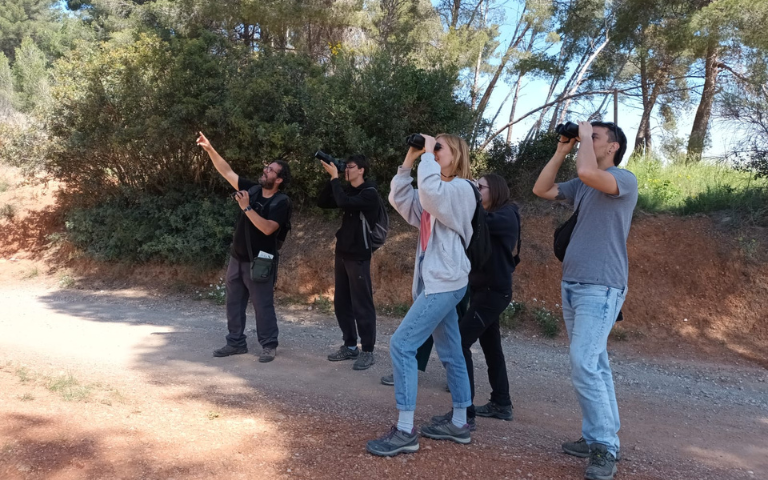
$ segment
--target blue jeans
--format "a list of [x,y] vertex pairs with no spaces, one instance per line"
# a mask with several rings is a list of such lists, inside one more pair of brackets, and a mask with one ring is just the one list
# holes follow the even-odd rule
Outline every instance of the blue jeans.
[[390,352],[393,368],[394,386],[397,409],[405,411],[415,411],[418,383],[418,372],[416,356],[417,349],[432,335],[434,340],[434,345],[441,361],[446,368],[448,384],[451,390],[453,406],[457,408],[466,408],[472,404],[469,380],[462,349],[456,307],[464,296],[467,287],[454,291],[432,294],[425,296],[423,288],[390,341]]
[[588,444],[603,444],[615,456],[620,446],[618,435],[620,421],[613,380],[607,350],[607,339],[625,299],[627,289],[618,289],[600,285],[575,283],[563,281],[561,285],[563,308],[563,315],[570,342],[570,358],[572,370],[572,382],[578,397],[582,413],[582,435]]

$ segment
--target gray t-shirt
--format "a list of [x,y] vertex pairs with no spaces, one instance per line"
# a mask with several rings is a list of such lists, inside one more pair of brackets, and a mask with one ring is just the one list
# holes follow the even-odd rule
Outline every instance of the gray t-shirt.
[[626,287],[628,282],[628,261],[626,243],[630,228],[633,211],[638,199],[638,186],[636,176],[630,171],[611,166],[606,171],[615,177],[619,191],[619,195],[609,195],[586,185],[578,178],[558,184],[559,190],[569,203],[579,208],[579,216],[566,252],[563,264],[563,281],[602,285],[622,289]]

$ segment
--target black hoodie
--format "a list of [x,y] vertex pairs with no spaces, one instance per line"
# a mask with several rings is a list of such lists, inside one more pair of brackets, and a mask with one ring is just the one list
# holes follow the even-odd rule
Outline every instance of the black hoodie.
[[491,238],[492,252],[488,261],[477,270],[473,269],[469,275],[469,285],[471,289],[488,288],[506,294],[511,292],[512,286],[512,275],[515,269],[513,258],[516,251],[520,228],[516,214],[517,208],[514,204],[507,204],[493,212],[486,213],[486,221]]
[[374,220],[374,216],[381,200],[374,182],[366,180],[358,188],[350,185],[342,186],[340,179],[333,179],[327,183],[326,187],[320,193],[317,204],[322,208],[341,208],[343,212],[342,224],[336,235],[336,255],[346,260],[370,260],[371,256],[370,240],[368,240],[368,248],[366,248],[366,240],[363,233],[363,224],[360,218],[361,210],[371,225]]

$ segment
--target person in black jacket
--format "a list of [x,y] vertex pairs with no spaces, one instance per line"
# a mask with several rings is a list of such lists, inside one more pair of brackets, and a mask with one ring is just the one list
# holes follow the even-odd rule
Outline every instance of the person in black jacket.
[[[485,405],[476,407],[472,405],[467,410],[468,423],[473,430],[475,426],[475,416],[492,417],[510,421],[513,417],[505,359],[501,343],[499,319],[501,313],[509,306],[512,296],[512,277],[515,269],[520,228],[519,214],[516,207],[510,200],[510,193],[505,179],[499,175],[491,173],[480,178],[478,183],[492,244],[491,258],[481,267],[472,269],[469,275],[470,305],[459,324],[463,351],[469,376],[472,397],[474,401],[475,391],[471,346],[479,339],[488,369],[488,376],[492,391],[490,401]],[[442,419],[450,421],[452,413],[448,412]],[[434,422],[442,417],[434,417]]]
[[[344,211],[341,227],[336,234],[335,267],[335,284],[334,307],[336,316],[343,335],[344,344],[335,352],[328,356],[329,361],[338,361],[356,359],[352,369],[365,370],[376,362],[373,353],[376,334],[376,313],[374,305],[370,269],[370,263],[372,252],[371,243],[363,226],[361,215],[365,215],[370,225],[374,223],[374,216],[381,200],[374,183],[364,179],[364,175],[369,166],[367,158],[362,155],[353,155],[348,159],[344,173],[349,185],[344,188],[341,184],[337,167],[333,164],[321,162],[331,179],[319,196],[318,206],[322,208],[340,208]],[[359,333],[362,352],[357,347]]]

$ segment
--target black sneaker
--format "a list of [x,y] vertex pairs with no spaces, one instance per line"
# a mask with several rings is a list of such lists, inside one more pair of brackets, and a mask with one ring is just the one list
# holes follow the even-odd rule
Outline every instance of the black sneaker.
[[329,354],[327,358],[330,361],[341,361],[351,359],[356,359],[359,354],[359,349],[355,348],[354,350],[350,349],[346,346],[342,345],[335,353]]
[[[445,423],[452,422],[453,410],[452,410],[447,413],[443,415],[436,415],[431,418],[432,423]],[[468,415],[467,420],[467,424],[469,425],[470,431],[476,431],[476,422],[474,417],[469,417]]]
[[476,415],[483,417],[491,417],[509,421],[513,420],[513,408],[511,405],[505,406],[500,405],[490,400],[486,405],[479,406],[475,408]]
[[616,461],[615,457],[608,451],[606,446],[601,444],[592,444],[590,447],[590,459],[589,464],[585,472],[585,479],[592,480],[613,480],[614,476],[617,472]]
[[359,355],[353,366],[353,370],[365,370],[371,367],[375,362],[375,360],[373,352],[366,352],[362,351]]
[[394,379],[393,374],[388,374],[390,375],[382,376],[380,380],[383,385],[392,386],[394,385]]
[[[581,437],[576,441],[563,443],[562,446],[563,451],[567,454],[582,458],[586,458],[590,456],[589,446],[583,437]],[[616,462],[621,461],[621,452],[619,448],[616,457]]]
[[266,363],[270,362],[274,360],[276,355],[276,348],[264,347],[259,357],[259,363]]
[[244,354],[248,352],[247,346],[241,347],[236,347],[227,345],[219,349],[213,351],[213,357],[223,357],[240,354]]
[[400,453],[412,453],[419,450],[418,435],[414,428],[410,434],[398,430],[396,426],[393,426],[388,433],[381,437],[367,442],[366,450],[373,455],[389,457],[394,456]]
[[448,422],[434,422],[430,424],[423,425],[421,428],[421,434],[426,437],[438,440],[450,440],[462,444],[469,444],[471,441],[470,427],[467,423],[462,427],[457,427],[450,421]]

